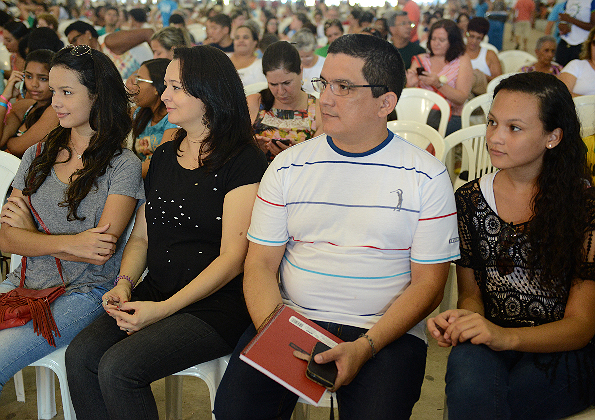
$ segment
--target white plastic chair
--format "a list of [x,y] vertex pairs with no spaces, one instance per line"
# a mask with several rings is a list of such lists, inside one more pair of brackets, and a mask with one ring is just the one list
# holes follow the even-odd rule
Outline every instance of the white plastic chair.
[[268,87],[268,82],[257,82],[244,86],[245,95],[247,96],[258,93]]
[[[463,128],[451,134],[445,138],[445,155],[447,156],[450,150],[458,144],[462,144],[462,160],[461,171],[468,170],[468,180],[472,180],[480,177],[485,174],[493,172],[497,169],[492,165],[489,154],[486,147],[486,127],[481,125],[476,125],[467,128]],[[466,182],[455,176],[453,168],[446,165],[453,181],[453,187],[455,190]]]
[[537,62],[537,58],[531,54],[527,52],[518,50],[509,50],[498,53],[498,57],[501,63],[503,73],[507,73],[518,72],[521,67],[532,64]]
[[[166,420],[177,420],[182,419],[182,392],[183,380],[182,376],[192,376],[200,378],[206,383],[209,390],[211,405],[211,412],[214,408],[214,403],[217,389],[229,362],[230,354],[189,368],[165,378],[166,406]],[[214,413],[212,417],[215,420]]]
[[187,31],[193,35],[195,43],[200,43],[204,41],[207,37],[206,30],[205,26],[199,23],[193,23],[195,24],[190,24],[186,26]]
[[501,75],[496,77],[489,82],[487,86],[487,93],[493,95],[493,93],[495,89],[500,82],[500,81],[509,77],[515,74],[518,74],[518,72],[513,72],[515,73],[505,73]]
[[595,95],[587,95],[583,96],[578,96],[573,98],[578,116],[581,123],[581,137],[586,137],[591,135],[595,133]]
[[396,120],[387,123],[387,128],[404,139],[420,148],[425,150],[429,144],[433,145],[435,152],[435,157],[441,161],[443,161],[445,146],[443,137],[434,129],[426,124],[413,121]]
[[18,157],[3,151],[0,151],[0,196],[2,199],[2,206],[5,202],[7,197],[7,193],[10,186],[15,176],[21,161]]
[[474,98],[466,102],[463,107],[461,113],[462,129],[476,124],[471,124],[472,115],[473,111],[479,108],[481,108],[484,114],[484,118],[482,120],[483,125],[487,122],[486,118],[490,110],[493,97],[493,93],[485,93]]
[[4,44],[0,44],[0,69],[6,71],[12,70],[11,69],[10,56],[11,54],[6,48]]
[[437,131],[441,136],[445,136],[447,126],[450,114],[450,107],[447,101],[441,95],[429,90],[418,88],[405,88],[398,100],[396,107],[396,111],[398,120],[413,121],[426,124],[428,116],[433,106],[436,105],[440,108],[441,116],[439,126]]
[[488,50],[492,50],[494,52],[498,55],[499,54],[499,50],[493,45],[488,42],[486,38],[487,38],[487,34],[484,38],[484,40],[480,43],[480,47],[484,47],[488,49]]
[[[310,408],[311,404],[307,401],[300,397],[292,415],[292,420],[309,420]],[[324,395],[318,407],[330,408],[331,404],[330,405],[331,397],[331,393],[327,391]],[[335,408],[337,405],[337,401],[335,393],[332,393],[335,401]]]
[[[35,367],[36,373],[36,385],[37,397],[38,419],[52,419],[57,413],[55,399],[55,381],[52,370],[58,378],[61,392],[63,412],[65,420],[76,420],[76,416],[72,404],[66,375],[65,358],[65,353],[67,346],[58,349],[46,356],[29,365]],[[17,401],[24,402],[25,398],[22,370],[13,376],[17,397]],[[18,266],[22,256],[15,254],[11,254],[11,271],[15,270]]]

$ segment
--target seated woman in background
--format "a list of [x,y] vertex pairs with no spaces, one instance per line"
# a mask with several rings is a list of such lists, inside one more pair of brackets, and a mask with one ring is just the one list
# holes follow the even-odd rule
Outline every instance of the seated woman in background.
[[502,74],[501,64],[496,53],[486,47],[481,45],[481,43],[489,31],[490,24],[488,20],[484,18],[473,18],[468,22],[466,34],[467,41],[465,53],[470,59],[474,75],[474,81],[472,90],[475,95],[486,93],[487,83],[496,77]]
[[[459,30],[454,21],[443,19],[434,23],[430,29],[428,47],[429,53],[415,56],[407,73],[407,87],[418,87],[436,92],[445,98],[451,107],[451,113],[446,132],[446,136],[461,128],[461,112],[464,104],[469,96],[473,81],[473,71],[470,59],[465,53],[465,46]],[[418,77],[417,68],[424,69]]]
[[[10,59],[11,70],[24,71],[25,58],[20,56],[18,51],[19,43],[29,32],[29,29],[21,22],[10,21],[4,24],[2,33],[4,40],[4,45],[11,54]],[[9,76],[8,71],[6,76]]]
[[[49,83],[50,62],[55,54],[49,50],[37,50],[30,53],[27,57],[24,73],[17,71],[13,71],[0,98],[0,121],[5,120],[5,124],[0,124],[0,149],[7,151],[19,157],[32,145],[45,139],[48,134],[60,124],[55,110],[51,107],[52,94]],[[14,86],[19,82],[24,83],[24,87],[21,92],[26,93],[26,97],[31,99],[23,99],[16,102],[7,116],[10,100],[20,95],[18,89]]]
[[129,79],[131,87],[132,97],[137,107],[133,114],[132,135],[134,140],[133,150],[143,163],[142,168],[143,179],[146,175],[150,164],[151,157],[159,145],[172,139],[177,126],[168,121],[167,109],[161,98],[165,88],[164,82],[165,72],[170,60],[161,58],[146,61],[141,66]]
[[522,72],[530,72],[537,71],[558,76],[562,70],[562,66],[552,63],[555,56],[557,45],[556,40],[554,37],[546,35],[538,39],[536,44],[535,53],[538,60],[536,63],[528,66],[524,66],[519,70]]
[[315,50],[316,54],[322,57],[326,57],[328,50],[330,44],[336,39],[344,34],[343,26],[340,20],[336,19],[328,20],[324,23],[324,32],[327,39],[327,45],[326,45]]
[[170,60],[173,58],[174,48],[183,47],[191,47],[192,43],[187,29],[170,26],[162,29],[156,32],[151,36],[150,45],[151,49],[153,52],[153,58],[165,58]]
[[308,29],[304,28],[297,31],[291,40],[292,43],[298,51],[302,66],[302,89],[309,94],[314,94],[314,89],[311,80],[314,78],[319,78],[325,59],[325,57],[315,54],[314,50],[317,48],[316,39],[313,33]]
[[250,115],[259,145],[266,152],[270,152],[270,156],[275,156],[283,150],[297,143],[311,138],[322,133],[321,113],[316,98],[302,90],[301,62],[299,54],[295,47],[286,41],[279,41],[272,44],[265,50],[262,60],[263,72],[267,80],[269,87],[261,92],[247,97]]
[[[0,247],[3,251],[26,256],[25,288],[40,289],[62,285],[65,281],[66,291],[50,305],[59,334],[55,338],[55,348],[45,338],[35,333],[33,322],[17,327],[0,330],[0,390],[16,372],[59,348],[68,345],[75,335],[102,313],[101,299],[118,273],[125,241],[121,236],[134,212],[138,200],[144,200],[140,163],[131,151],[122,148],[131,126],[128,96],[116,67],[107,56],[86,46],[66,47],[54,57],[50,74],[50,85],[54,93],[52,105],[60,118],[60,125],[48,135],[45,142],[30,147],[25,153],[14,181],[11,196],[1,212]],[[20,284],[20,265],[0,286],[0,293],[8,292]],[[40,219],[32,217],[30,208],[34,208]],[[51,235],[45,234],[40,223],[45,224]]]
[[[150,386],[152,382],[192,366],[229,354],[250,322],[242,291],[243,264],[248,246],[246,235],[259,182],[266,169],[266,160],[254,141],[243,86],[229,58],[219,49],[209,46],[176,49],[174,59],[167,68],[163,100],[167,105],[170,120],[180,126],[173,141],[163,144],[155,152],[145,183],[147,201],[139,209],[114,288],[104,295],[105,313],[77,336],[67,349],[66,364],[73,405],[78,419],[158,419],[158,411]],[[146,266],[149,273],[138,282]]]
[[590,95],[595,94],[595,44],[593,43],[595,36],[595,27],[589,31],[587,39],[583,44],[581,53],[580,60],[573,60],[565,66],[559,75],[559,79],[563,81],[573,96]]
[[253,25],[243,24],[236,29],[234,39],[234,51],[230,56],[232,62],[237,71],[244,86],[260,82],[267,82],[262,70],[262,64],[261,60],[257,58],[256,53],[259,41],[258,34]]
[[595,358],[595,272],[593,235],[595,230],[595,190],[589,187],[590,175],[587,168],[586,149],[580,137],[580,125],[572,98],[564,84],[551,75],[535,72],[514,75],[502,81],[496,89],[487,127],[486,140],[492,164],[501,170],[468,183],[456,191],[461,257],[457,263],[458,309],[446,311],[428,320],[429,333],[444,347],[452,346],[447,366],[446,392],[449,417],[457,419],[477,419],[479,412],[482,419],[559,419],[583,410],[594,402]]

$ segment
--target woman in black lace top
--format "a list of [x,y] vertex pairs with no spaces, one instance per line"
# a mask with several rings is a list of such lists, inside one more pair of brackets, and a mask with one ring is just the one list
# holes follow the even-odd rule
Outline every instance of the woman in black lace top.
[[486,140],[492,162],[500,171],[470,182],[456,192],[461,252],[457,268],[459,292],[458,309],[446,311],[427,321],[430,333],[442,347],[453,346],[449,358],[446,379],[447,404],[450,419],[557,419],[581,411],[593,403],[592,383],[595,376],[595,348],[591,342],[595,333],[595,269],[592,237],[595,230],[595,196],[587,181],[590,177],[586,164],[586,149],[580,137],[580,125],[570,93],[555,77],[544,73],[529,73],[512,76],[498,85],[488,120]]

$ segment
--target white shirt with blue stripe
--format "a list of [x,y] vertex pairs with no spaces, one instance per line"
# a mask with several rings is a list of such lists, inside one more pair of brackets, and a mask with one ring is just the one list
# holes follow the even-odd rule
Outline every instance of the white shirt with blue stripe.
[[[276,157],[262,178],[253,212],[248,237],[254,243],[271,246],[287,245],[280,268],[281,290],[285,303],[310,319],[368,328],[372,327],[409,284],[411,279],[411,262],[428,264],[451,261],[460,257],[455,204],[450,178],[443,164],[429,154],[388,131],[388,136],[378,147],[361,154],[348,153],[339,149],[329,136],[323,135],[291,147]],[[408,332],[425,340],[425,324],[421,322]]]

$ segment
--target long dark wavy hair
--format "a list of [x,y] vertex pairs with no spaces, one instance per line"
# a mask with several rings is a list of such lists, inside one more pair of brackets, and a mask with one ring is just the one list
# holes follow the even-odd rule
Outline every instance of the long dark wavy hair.
[[[199,99],[204,104],[205,112],[203,119],[209,131],[207,138],[201,142],[199,156],[199,165],[203,166],[207,171],[213,171],[219,168],[242,149],[246,145],[257,147],[255,140],[243,86],[238,74],[229,57],[219,49],[208,45],[189,48],[175,48],[174,53],[174,60],[180,60],[180,78],[183,89],[187,94]],[[177,130],[174,143],[178,151],[182,140],[188,135],[183,128]]]
[[[170,61],[169,59],[163,58],[158,58],[145,61],[142,65],[146,67],[149,72],[150,78],[153,82],[152,85],[157,92],[158,96],[157,99],[161,102],[156,112],[159,113],[163,112],[166,108],[164,103],[160,99],[165,89],[164,80],[165,72]],[[150,107],[142,107],[138,112],[132,122],[132,132],[134,139],[138,138],[152,119],[154,115],[154,113]]]
[[567,294],[570,286],[585,258],[584,244],[588,225],[588,202],[593,196],[592,189],[586,187],[591,178],[586,159],[587,148],[580,136],[580,124],[572,97],[565,85],[553,75],[538,72],[517,74],[503,80],[494,90],[494,97],[502,90],[513,92],[520,92],[534,96],[539,102],[540,118],[545,132],[551,132],[558,128],[562,130],[562,139],[556,147],[546,150],[544,155],[542,169],[537,179],[537,190],[532,203],[533,216],[529,224],[528,237],[531,249],[528,261],[531,271],[540,270],[541,284],[547,289]]
[[[104,175],[112,159],[121,153],[127,136],[131,129],[131,124],[129,98],[121,77],[114,64],[105,54],[85,46],[69,47],[62,48],[54,57],[50,66],[54,67],[61,66],[76,73],[81,84],[86,87],[93,102],[89,117],[90,128],[94,131],[87,148],[82,155],[83,168],[76,171],[71,175],[64,199],[59,205],[68,208],[68,221],[85,220],[76,214],[81,202],[93,188],[97,187],[97,179]],[[72,156],[72,151],[69,145],[71,129],[59,126],[47,135],[42,153],[33,160],[26,177],[23,194],[27,196],[35,193],[50,173],[52,168],[57,163],[57,157],[60,151],[67,149],[69,161]]]

